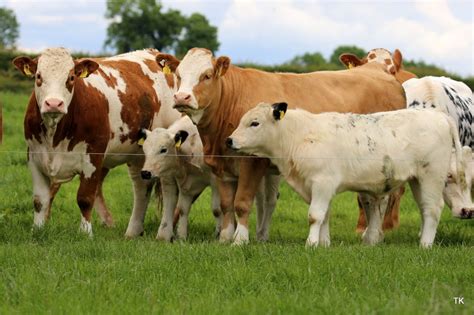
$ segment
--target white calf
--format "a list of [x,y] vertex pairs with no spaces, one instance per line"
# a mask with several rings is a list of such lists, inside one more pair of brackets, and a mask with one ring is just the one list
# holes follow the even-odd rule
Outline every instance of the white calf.
[[146,160],[141,173],[144,179],[159,177],[161,182],[163,195],[163,213],[161,222],[156,239],[171,241],[173,234],[173,215],[175,208],[179,215],[177,233],[178,239],[186,239],[188,226],[188,215],[192,204],[207,186],[212,186],[212,211],[216,221],[216,234],[220,233],[221,219],[220,201],[214,178],[209,167],[203,162],[203,147],[197,129],[186,115],[174,123],[168,129],[158,128],[151,131],[143,130],[144,139],[143,148]]
[[238,127],[227,141],[228,146],[242,152],[268,158],[276,165],[289,184],[310,204],[309,213],[310,232],[306,245],[316,246],[320,243],[326,246],[330,244],[328,217],[329,204],[335,194],[345,191],[354,191],[362,194],[363,205],[368,221],[368,228],[362,237],[366,244],[375,244],[383,240],[382,221],[384,216],[386,196],[408,181],[422,215],[421,247],[430,247],[434,240],[443,203],[442,194],[449,167],[451,151],[454,142],[456,150],[457,169],[460,175],[460,182],[464,182],[461,161],[461,148],[455,125],[451,118],[439,111],[403,110],[366,115],[331,113],[326,113],[315,115],[302,110],[290,110],[286,113],[287,103],[268,104],[262,103],[243,116]]
[[[474,108],[472,92],[468,86],[462,82],[456,81],[446,77],[438,77],[428,76],[419,79],[415,78],[405,81],[403,85],[406,95],[408,108],[436,109],[441,110],[453,118],[458,128],[458,132],[461,145],[474,149]],[[453,216],[463,218],[471,218],[474,213],[474,206],[470,192],[471,188],[470,182],[467,186],[457,186],[453,178],[457,175],[453,174],[447,180],[447,186],[443,194],[446,204],[451,208]],[[467,173],[473,172],[474,170],[470,168],[470,163],[466,162],[465,167]],[[466,148],[463,157],[469,158],[469,153]]]

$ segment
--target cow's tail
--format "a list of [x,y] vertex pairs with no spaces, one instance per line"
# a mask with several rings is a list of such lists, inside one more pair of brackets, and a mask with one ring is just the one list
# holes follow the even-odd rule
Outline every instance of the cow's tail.
[[456,171],[457,175],[456,178],[458,179],[457,184],[461,186],[463,190],[467,188],[467,186],[463,161],[463,156],[462,147],[459,139],[460,139],[457,126],[453,118],[448,115],[445,115],[449,124],[450,128],[450,132],[452,139],[455,151],[456,167]]

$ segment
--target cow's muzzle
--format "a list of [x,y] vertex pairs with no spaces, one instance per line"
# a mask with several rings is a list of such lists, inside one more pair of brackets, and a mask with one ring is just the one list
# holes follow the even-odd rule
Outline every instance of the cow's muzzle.
[[142,169],[141,174],[142,179],[147,180],[149,180],[153,177],[152,176],[151,172],[144,170],[143,171]]
[[472,219],[474,216],[474,209],[472,209],[462,208],[460,214],[460,218],[463,219]]

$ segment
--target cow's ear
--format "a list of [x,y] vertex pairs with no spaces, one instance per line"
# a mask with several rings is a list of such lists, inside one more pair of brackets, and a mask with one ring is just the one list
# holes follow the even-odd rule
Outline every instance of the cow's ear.
[[360,66],[364,64],[363,60],[359,59],[356,55],[349,53],[343,53],[345,54],[341,54],[339,57],[340,62],[344,65],[349,69]]
[[141,130],[140,128],[138,135],[139,139],[137,143],[138,143],[139,146],[143,146],[144,142],[149,134],[152,132],[144,128],[142,128]]
[[166,74],[174,73],[179,65],[180,64],[180,60],[179,60],[175,57],[173,55],[160,53],[156,57],[156,61],[160,69]]
[[402,66],[402,63],[403,61],[401,52],[397,49],[396,48],[392,56],[392,57],[395,67],[396,71],[398,72]]
[[225,74],[228,69],[230,65],[230,58],[226,56],[222,56],[218,58],[217,59],[215,63],[215,73],[217,77],[225,75]]
[[182,144],[187,139],[188,135],[189,135],[187,131],[181,130],[176,133],[174,138],[175,142],[175,145],[178,150]]
[[32,59],[28,57],[24,56],[19,56],[21,57],[16,57],[12,62],[15,67],[22,73],[26,76],[31,77],[32,77],[36,74],[38,58]]
[[76,76],[82,78],[87,78],[90,74],[94,72],[99,68],[99,64],[98,63],[94,61],[89,59],[84,59],[86,60],[78,61],[80,62],[75,61],[75,65],[74,70]]
[[280,102],[282,103],[275,103],[272,105],[273,111],[273,116],[275,120],[282,120],[287,110],[288,104],[284,102]]

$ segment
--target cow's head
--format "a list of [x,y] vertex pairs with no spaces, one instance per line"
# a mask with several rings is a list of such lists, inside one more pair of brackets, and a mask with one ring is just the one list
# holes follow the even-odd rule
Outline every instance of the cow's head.
[[254,108],[248,111],[241,119],[238,127],[237,128],[226,141],[227,147],[234,150],[249,154],[254,154],[258,156],[265,156],[269,154],[267,148],[272,145],[277,143],[277,139],[278,135],[275,126],[283,119],[288,107],[287,103],[276,103],[272,105],[265,103],[260,103]]
[[178,90],[174,96],[175,107],[178,111],[186,113],[197,124],[202,116],[203,112],[220,93],[219,84],[219,80],[226,72],[230,65],[230,58],[223,56],[216,59],[209,50],[200,48],[192,48],[185,56],[181,62],[171,55],[165,54],[159,54],[156,58],[158,65],[162,67],[165,72],[175,72],[177,79]]
[[20,72],[29,77],[34,77],[35,81],[35,92],[36,100],[43,118],[57,123],[63,115],[67,114],[69,105],[72,99],[76,82],[85,78],[98,69],[99,65],[90,59],[74,60],[67,50],[63,48],[51,48],[45,50],[41,55],[33,59],[23,56],[18,57],[13,60],[13,64]]
[[370,51],[367,56],[361,59],[354,55],[355,54],[345,53],[340,55],[339,59],[345,66],[349,68],[361,66],[367,63],[376,62],[385,65],[387,72],[395,76],[395,77],[401,84],[407,80],[412,78],[416,78],[416,75],[403,69],[403,61],[401,52],[397,48],[394,52],[393,55],[387,50],[383,48],[378,48]]
[[461,218],[472,218],[474,215],[474,205],[472,201],[472,180],[474,168],[474,162],[472,158],[472,151],[470,147],[463,147],[462,160],[463,168],[465,172],[466,185],[460,184],[457,177],[455,152],[452,153],[450,169],[443,194],[444,200],[451,209],[453,216]]
[[195,155],[199,155],[198,158],[202,158],[202,144],[197,129],[188,117],[184,116],[174,123],[169,129],[157,128],[152,131],[143,129],[141,132],[144,140],[143,144],[143,150],[145,154],[145,162],[141,174],[143,179],[150,179],[154,177],[161,177],[165,176],[169,173],[176,172],[179,168],[180,161],[192,163]]

